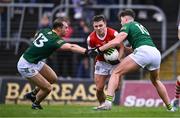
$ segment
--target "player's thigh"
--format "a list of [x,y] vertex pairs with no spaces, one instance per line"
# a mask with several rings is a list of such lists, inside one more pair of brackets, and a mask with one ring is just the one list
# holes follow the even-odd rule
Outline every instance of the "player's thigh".
[[131,72],[133,72],[139,69],[141,67],[129,56],[126,57],[122,60],[120,64],[119,63],[115,69],[114,69],[112,74],[124,75],[125,74]]
[[57,82],[57,76],[55,72],[50,68],[52,67],[50,67],[46,64],[44,64],[44,65],[40,71],[39,72],[42,76],[48,80],[51,84]]
[[108,79],[108,75],[103,75],[95,74],[94,79],[96,86],[97,90],[103,90],[107,79]]
[[40,88],[40,89],[45,90],[49,90],[47,91],[51,90],[51,84],[39,73],[34,76],[29,78],[28,79],[28,80]]

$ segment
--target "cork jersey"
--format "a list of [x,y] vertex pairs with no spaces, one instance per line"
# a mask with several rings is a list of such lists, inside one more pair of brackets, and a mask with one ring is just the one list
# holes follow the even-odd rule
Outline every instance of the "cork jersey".
[[44,29],[37,33],[33,42],[32,41],[32,45],[24,52],[23,56],[28,62],[33,63],[38,63],[38,61],[48,58],[53,52],[59,48],[65,43],[63,39],[61,38],[54,32],[51,29],[47,28],[45,29]]
[[[94,31],[88,36],[87,40],[88,48],[92,48],[99,47],[107,43],[111,40],[115,38],[115,36],[119,33],[117,31],[113,29],[108,27],[107,30],[107,32],[106,32],[104,37],[102,38],[101,38],[97,35],[95,31]],[[97,60],[101,61],[105,61],[103,56],[97,56],[96,59]]]
[[123,25],[120,31],[121,32],[126,32],[128,34],[127,39],[131,45],[133,49],[137,48],[143,45],[147,45],[155,47],[155,45],[152,40],[149,33],[145,27],[139,23],[137,22],[130,22],[128,23]]

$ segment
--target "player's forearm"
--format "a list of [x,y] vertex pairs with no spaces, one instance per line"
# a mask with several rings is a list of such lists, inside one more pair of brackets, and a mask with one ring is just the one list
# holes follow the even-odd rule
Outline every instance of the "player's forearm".
[[119,59],[121,60],[123,58],[124,54],[124,46],[121,42],[121,44],[119,52]]
[[78,45],[74,44],[72,44],[70,49],[71,51],[76,53],[85,54],[86,49]]
[[109,48],[119,46],[117,45],[122,44],[120,43],[124,41],[123,40],[127,37],[127,33],[122,32],[118,34],[114,39],[110,41],[106,44],[102,46],[99,48],[101,52],[102,51],[103,51]]
[[106,44],[102,46],[98,49],[100,49],[100,51],[105,51],[106,49],[118,46],[120,43],[118,39],[117,40],[117,36],[116,38],[110,41]]

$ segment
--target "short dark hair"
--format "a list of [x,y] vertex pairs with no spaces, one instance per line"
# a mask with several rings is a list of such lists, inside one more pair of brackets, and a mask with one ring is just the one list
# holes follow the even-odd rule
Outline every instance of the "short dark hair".
[[93,22],[98,22],[102,20],[102,21],[106,22],[106,19],[104,15],[95,15],[93,18]]
[[123,11],[119,13],[119,17],[130,16],[134,18],[135,18],[135,12],[131,9],[127,9],[123,10]]
[[52,28],[55,29],[59,27],[62,28],[63,26],[63,22],[68,22],[64,19],[62,18],[58,18],[54,20]]

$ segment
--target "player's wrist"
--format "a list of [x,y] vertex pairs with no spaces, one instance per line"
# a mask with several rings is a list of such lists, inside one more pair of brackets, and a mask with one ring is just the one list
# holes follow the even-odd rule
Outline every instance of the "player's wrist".
[[100,47],[97,47],[97,49],[98,53],[102,53],[102,50],[101,52]]
[[103,55],[104,52],[100,50],[100,47],[97,47],[96,50],[99,55]]
[[88,53],[88,49],[86,49],[84,53],[84,55],[86,55],[87,57]]

